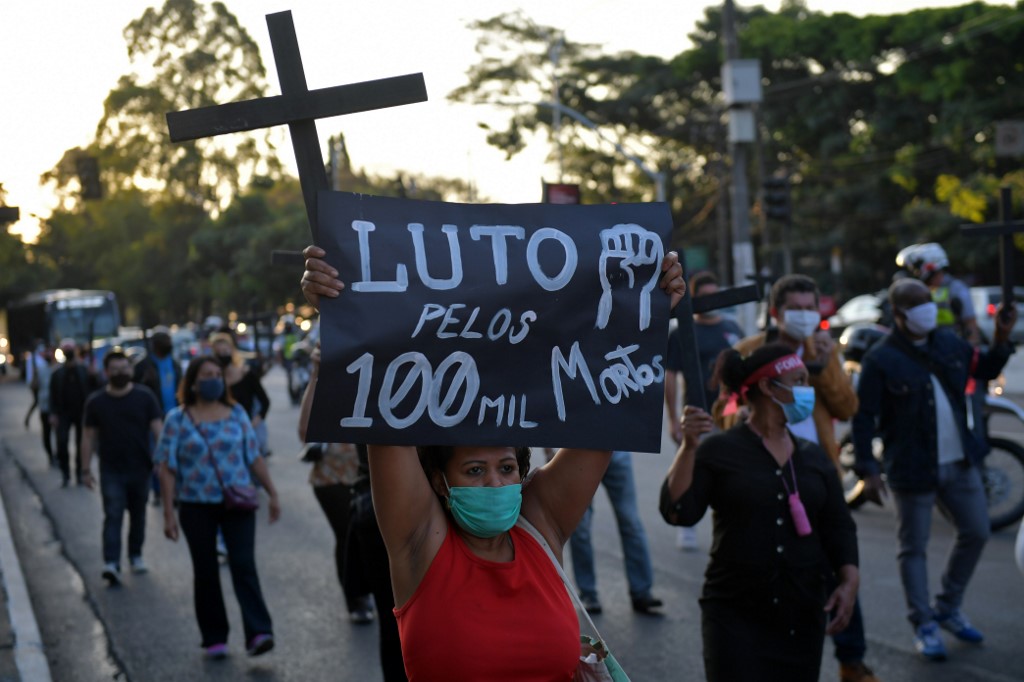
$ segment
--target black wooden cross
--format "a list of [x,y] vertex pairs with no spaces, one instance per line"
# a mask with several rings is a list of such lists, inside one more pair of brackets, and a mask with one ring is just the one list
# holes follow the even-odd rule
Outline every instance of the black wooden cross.
[[[756,283],[742,286],[724,289],[714,294],[707,295],[694,299],[688,288],[685,296],[677,305],[674,312],[678,323],[680,332],[682,371],[686,387],[686,403],[708,410],[704,388],[703,368],[701,367],[699,351],[696,341],[693,318],[694,313],[701,313],[759,300],[761,293]],[[679,261],[683,269],[685,278],[689,281],[684,252],[679,250]]]
[[20,219],[20,211],[19,207],[9,206],[0,206],[0,225],[15,223]]
[[977,225],[971,224],[961,225],[962,232],[968,236],[993,236],[998,235],[1000,239],[1000,270],[1003,305],[1008,308],[1015,300],[1013,289],[1015,282],[1013,262],[1014,258],[1014,250],[1013,235],[1017,233],[1024,233],[1024,221],[1012,221],[1012,195],[1010,186],[1002,186],[1000,193],[1000,199],[999,222]]
[[414,74],[308,91],[290,10],[266,15],[282,95],[184,111],[167,113],[167,121],[171,141],[176,142],[288,124],[296,157],[299,176],[311,231],[315,242],[318,222],[317,191],[329,189],[315,124],[316,119],[426,101],[427,95],[422,74]]
[[770,327],[771,316],[770,295],[772,286],[778,278],[772,274],[751,273],[747,275],[747,279],[753,282],[760,292],[760,298],[763,298],[765,303],[764,310],[764,316],[761,322],[761,327],[762,331],[766,330]]

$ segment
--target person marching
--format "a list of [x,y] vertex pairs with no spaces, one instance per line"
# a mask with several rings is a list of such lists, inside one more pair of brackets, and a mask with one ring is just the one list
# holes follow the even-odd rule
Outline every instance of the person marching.
[[[275,523],[281,514],[277,491],[259,451],[256,435],[243,408],[234,402],[225,386],[221,363],[207,354],[191,360],[179,389],[179,405],[167,415],[156,452],[160,476],[166,538],[176,542],[183,531],[193,564],[195,611],[206,655],[217,660],[226,656],[229,628],[220,581],[216,541],[218,529],[223,533],[234,590],[241,609],[247,653],[251,656],[262,655],[274,647],[272,621],[262,593],[255,563],[256,509],[229,506],[228,488],[251,487],[255,477],[269,496],[269,521]],[[179,500],[176,517],[174,499]]]
[[[428,446],[424,447],[369,445],[369,468],[375,511],[388,554],[406,672],[410,679],[541,681],[573,679],[580,660],[580,626],[566,587],[554,564],[592,499],[611,458],[611,451],[563,449],[530,477],[530,449],[521,447]],[[308,246],[302,286],[307,302],[318,308],[320,296],[337,297],[345,287],[319,247]],[[686,291],[677,255],[669,252],[661,264],[661,286],[675,306]]]
[[[833,463],[839,479],[839,447],[835,436],[834,421],[850,419],[856,412],[859,403],[851,379],[843,370],[838,348],[827,331],[820,329],[819,290],[814,280],[802,273],[782,276],[773,286],[770,295],[770,313],[777,326],[744,339],[734,346],[744,356],[766,343],[777,342],[786,346],[801,359],[808,371],[808,385],[814,389],[815,400],[812,411],[798,422],[790,422],[787,426],[793,434],[819,445]],[[864,662],[867,643],[859,600],[855,603],[851,624],[833,636],[835,658],[839,661],[840,682],[878,682],[878,678]],[[726,428],[736,423],[741,413],[722,415],[729,398],[724,396],[716,400],[712,410],[719,428]]]
[[[706,677],[710,682],[773,682],[777,680],[818,682],[824,635],[839,633],[850,623],[859,584],[857,533],[833,464],[819,445],[794,435],[789,427],[809,416],[817,399],[806,366],[787,344],[766,344],[744,357],[732,349],[720,355],[716,372],[729,397],[729,411],[743,403],[749,410],[749,418],[726,431],[698,440],[714,428],[710,416],[698,407],[686,405],[683,420],[684,438],[663,484],[660,512],[670,525],[691,525],[699,521],[710,507],[713,511],[713,543],[700,603]],[[823,563],[838,578],[833,590],[823,574]]]
[[53,371],[50,378],[50,411],[49,420],[56,429],[57,457],[62,475],[62,486],[67,487],[71,478],[70,434],[73,427],[75,433],[76,455],[74,468],[76,483],[82,484],[82,454],[81,450],[82,418],[85,400],[98,386],[95,374],[79,359],[75,340],[69,338],[61,341],[59,346],[64,358],[63,364]]
[[932,299],[937,305],[937,317],[936,322],[938,327],[949,327],[973,346],[981,344],[981,337],[969,289],[965,283],[952,275],[948,270],[949,264],[948,256],[941,245],[931,242],[910,245],[901,250],[896,257],[896,265],[906,270],[910,275],[923,282],[930,290]]
[[[716,311],[693,314],[693,329],[704,383],[705,405],[711,406],[717,398],[719,388],[714,379],[714,367],[719,354],[739,342],[745,335],[736,322],[721,315]],[[680,417],[680,403],[693,401],[680,401],[680,384],[683,378],[683,351],[682,328],[678,327],[671,332],[665,364],[665,401],[668,418],[666,424],[677,447],[682,443],[683,434]],[[716,294],[720,288],[717,278],[711,272],[699,272],[690,278],[689,289],[693,298]],[[698,549],[696,528],[679,527],[676,542],[678,548],[690,551]],[[694,386],[689,390],[697,390]]]
[[[370,488],[368,454],[365,446],[335,443],[313,443],[306,446],[321,454],[313,456],[314,466],[309,478],[315,495],[335,535],[335,566],[352,622],[361,624],[373,621],[372,606],[376,606],[379,637],[379,654],[384,682],[406,682],[406,677],[397,622],[395,617],[388,556],[374,513]],[[310,355],[311,367],[310,380],[302,399],[298,427],[299,437],[304,443],[320,368],[320,347],[318,342]]]
[[[997,318],[994,345],[981,353],[948,329],[937,328],[938,307],[925,283],[906,277],[893,283],[888,290],[896,328],[868,351],[863,360],[858,389],[860,408],[851,425],[857,472],[865,482],[863,494],[880,504],[887,488],[873,453],[873,439],[880,434],[884,447],[884,468],[888,487],[893,493],[898,519],[899,567],[916,649],[928,660],[945,661],[946,650],[938,628],[946,629],[962,641],[980,643],[985,637],[960,611],[967,586],[991,532],[980,465],[986,448],[968,424],[965,390],[970,377],[983,382],[997,377],[1014,349],[1008,338],[1018,313],[1012,303],[1003,305]],[[956,526],[956,539],[941,580],[942,589],[932,604],[928,598],[927,553],[932,508],[938,501]]]
[[128,551],[129,565],[133,573],[140,574],[149,571],[142,557],[149,481],[153,467],[151,443],[155,443],[161,432],[163,413],[154,394],[146,387],[132,382],[132,369],[130,361],[124,353],[114,350],[104,356],[103,365],[107,380],[106,386],[90,395],[84,406],[84,427],[81,444],[83,482],[90,490],[95,487],[90,465],[93,452],[98,453],[101,492],[104,514],[102,540],[104,565],[102,576],[112,586],[120,583],[121,531],[125,511],[129,516]]

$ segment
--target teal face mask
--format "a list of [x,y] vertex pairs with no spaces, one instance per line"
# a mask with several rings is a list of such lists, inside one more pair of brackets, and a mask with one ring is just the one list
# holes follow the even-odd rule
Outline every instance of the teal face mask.
[[793,424],[801,422],[810,417],[813,411],[815,403],[815,395],[814,388],[809,386],[795,386],[791,387],[773,380],[774,384],[789,391],[793,394],[794,400],[792,403],[782,403],[776,400],[775,402],[782,408],[788,423]]
[[482,538],[491,538],[507,531],[515,524],[519,516],[522,502],[521,484],[516,484],[494,487],[477,486],[455,487],[449,486],[445,477],[445,483],[448,488],[448,506],[457,525],[470,534]]

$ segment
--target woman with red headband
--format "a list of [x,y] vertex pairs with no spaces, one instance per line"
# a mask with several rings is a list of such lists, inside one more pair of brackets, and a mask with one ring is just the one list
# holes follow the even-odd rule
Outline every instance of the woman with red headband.
[[[722,352],[715,370],[723,391],[730,392],[730,405],[745,404],[749,410],[747,422],[698,442],[701,435],[712,430],[712,418],[703,410],[687,405],[682,420],[684,439],[662,487],[661,513],[671,525],[694,525],[710,506],[714,512],[713,544],[701,600],[705,673],[708,681],[818,681],[824,634],[841,631],[849,621],[859,583],[856,531],[831,460],[818,445],[793,436],[786,427],[809,416],[814,404],[814,389],[807,385],[808,373],[799,357],[786,346],[768,343],[745,358],[733,349]],[[840,586],[826,595],[824,571],[835,571]]]

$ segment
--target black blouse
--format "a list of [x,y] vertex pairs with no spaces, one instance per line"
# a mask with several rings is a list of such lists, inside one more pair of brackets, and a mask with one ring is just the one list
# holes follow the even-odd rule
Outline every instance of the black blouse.
[[238,382],[229,386],[232,398],[244,408],[251,420],[254,416],[253,411],[256,397],[260,402],[259,417],[265,419],[270,406],[270,401],[261,383],[256,370],[249,369]]
[[[856,528],[846,504],[836,468],[818,444],[794,437],[793,469],[778,464],[754,432],[743,423],[726,432],[708,436],[697,449],[692,486],[672,507],[673,521],[681,525],[693,525],[701,519],[710,505],[713,511],[713,540],[702,600],[750,598],[764,606],[780,601],[824,604],[822,572],[858,562]],[[805,537],[798,536],[790,513],[786,485],[793,489],[793,472],[813,532]]]

